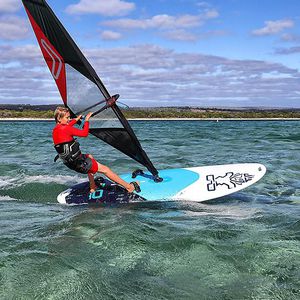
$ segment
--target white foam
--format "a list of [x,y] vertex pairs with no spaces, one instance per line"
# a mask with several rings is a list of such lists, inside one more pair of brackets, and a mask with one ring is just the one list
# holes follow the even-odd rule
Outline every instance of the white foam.
[[46,184],[53,183],[69,185],[71,185],[87,181],[87,178],[81,177],[77,175],[73,176],[57,175],[36,175],[32,176],[30,175],[20,174],[20,175],[16,177],[11,178],[13,177],[4,176],[0,177],[0,188],[8,188],[19,187],[25,184],[36,183],[42,183]]
[[6,187],[9,186],[14,185],[15,178],[10,178],[12,177],[3,176],[5,177],[0,177],[0,188]]
[[257,208],[249,207],[247,208],[238,206],[218,205],[214,205],[211,207],[206,206],[205,204],[199,203],[198,204],[198,208],[203,208],[199,211],[187,211],[186,213],[191,216],[206,216],[204,215],[216,216],[219,218],[224,218],[243,219],[247,219],[252,217],[261,211]]
[[12,198],[9,196],[0,196],[0,201],[16,201],[19,199]]
[[23,183],[30,183],[34,182],[43,183],[49,183],[66,184],[70,183],[74,184],[75,183],[79,183],[83,182],[87,180],[87,178],[83,178],[76,175],[75,176],[55,175],[50,176],[48,175],[37,175],[35,176],[27,176],[22,179],[23,181]]

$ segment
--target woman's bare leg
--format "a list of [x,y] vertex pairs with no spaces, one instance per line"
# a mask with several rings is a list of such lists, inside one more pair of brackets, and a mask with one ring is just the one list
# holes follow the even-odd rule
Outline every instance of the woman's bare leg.
[[131,185],[122,179],[108,167],[99,163],[98,164],[98,172],[99,172],[103,174],[109,179],[122,186],[129,192],[132,193],[135,189],[135,188],[132,183]]
[[[119,184],[125,188],[128,192],[132,193],[135,189],[134,185],[129,183],[128,183],[122,179],[108,167],[97,162],[98,166],[98,172],[102,173],[103,174],[109,179],[118,184]],[[90,184],[90,191],[93,192],[97,189],[97,187],[94,180],[94,175],[89,173],[88,175]],[[94,159],[92,155],[90,154],[88,154],[88,158],[89,157],[92,159]]]
[[90,185],[90,191],[91,193],[95,192],[95,191],[97,188],[94,178],[94,174],[90,173],[88,173],[88,177]]
[[[94,175],[95,174],[91,173],[86,174],[88,175],[88,177],[90,185],[90,192],[92,193],[96,191],[97,187],[97,186],[94,179]],[[90,154],[87,155],[87,156],[92,159],[94,159],[92,155]]]

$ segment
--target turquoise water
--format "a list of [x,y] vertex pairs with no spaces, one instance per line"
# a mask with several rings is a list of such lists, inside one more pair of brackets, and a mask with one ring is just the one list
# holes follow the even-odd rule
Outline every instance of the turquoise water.
[[[134,121],[133,125],[145,149],[158,169],[220,164],[255,162],[264,163],[269,171],[261,181],[249,188],[235,194],[206,203],[178,202],[141,203],[100,207],[65,207],[56,202],[57,194],[71,185],[85,180],[85,176],[75,174],[68,170],[59,162],[53,163],[55,152],[51,142],[52,122],[0,122],[0,133],[0,299],[300,299],[300,167],[299,134],[300,121],[228,121],[224,122],[172,121]],[[125,173],[140,166],[115,150],[93,138],[81,140],[82,148],[119,173]]]

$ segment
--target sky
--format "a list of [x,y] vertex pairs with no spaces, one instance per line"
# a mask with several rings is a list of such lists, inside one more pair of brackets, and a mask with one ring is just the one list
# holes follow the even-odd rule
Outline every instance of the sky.
[[[213,0],[209,1],[189,0],[47,0],[48,3],[90,62],[111,94],[120,94],[122,102],[130,106],[183,106],[206,107],[288,107],[300,108],[300,0]],[[21,0],[0,0],[0,104],[53,104],[62,103],[55,84],[45,63],[24,9]]]

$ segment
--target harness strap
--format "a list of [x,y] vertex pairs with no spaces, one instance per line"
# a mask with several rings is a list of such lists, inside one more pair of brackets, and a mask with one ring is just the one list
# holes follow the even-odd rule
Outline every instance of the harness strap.
[[73,141],[65,143],[58,144],[54,146],[58,154],[55,158],[54,161],[55,161],[59,158],[61,158],[62,159],[64,163],[72,163],[74,162],[80,157],[81,153],[80,148],[80,144],[75,140],[73,140]]

